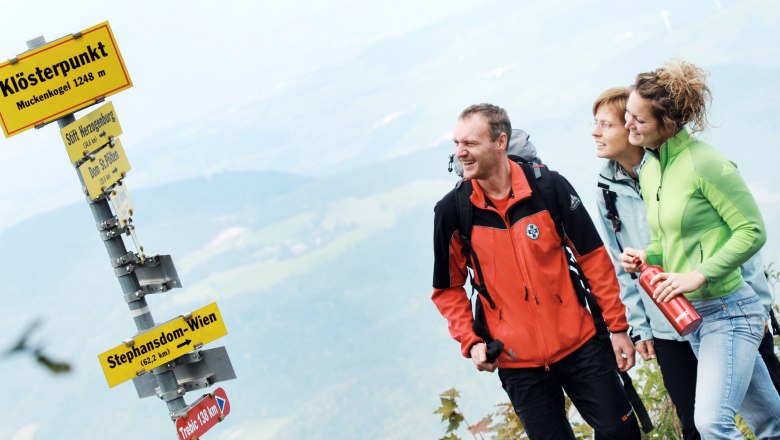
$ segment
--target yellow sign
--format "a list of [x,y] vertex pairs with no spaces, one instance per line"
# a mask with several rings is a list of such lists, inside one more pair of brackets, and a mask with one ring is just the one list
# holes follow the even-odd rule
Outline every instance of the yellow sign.
[[91,199],[96,200],[109,187],[123,178],[131,168],[119,138],[115,138],[113,143],[105,146],[94,154],[91,159],[86,161],[78,167],[89,195]]
[[109,386],[113,387],[125,381],[151,370],[175,359],[199,347],[226,335],[227,331],[216,303],[212,303],[187,315],[178,317],[135,336],[133,339],[103,353],[98,356]]
[[60,130],[71,164],[76,162],[109,142],[110,138],[119,136],[122,132],[120,125],[113,106],[113,103],[109,102],[68,125]]
[[98,100],[131,87],[132,83],[108,23],[105,22],[80,32],[57,40],[22,54],[15,58],[0,64],[0,122],[6,138],[23,131],[52,121],[93,104]]

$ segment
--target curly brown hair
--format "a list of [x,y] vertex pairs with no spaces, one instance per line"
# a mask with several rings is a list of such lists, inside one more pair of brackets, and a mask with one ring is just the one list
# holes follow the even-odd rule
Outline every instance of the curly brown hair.
[[653,71],[638,74],[633,89],[643,98],[651,101],[653,115],[664,130],[675,133],[689,123],[692,133],[701,132],[710,125],[707,119],[707,111],[712,99],[711,92],[706,83],[708,73],[696,65],[680,59],[674,59],[667,62],[661,67]]

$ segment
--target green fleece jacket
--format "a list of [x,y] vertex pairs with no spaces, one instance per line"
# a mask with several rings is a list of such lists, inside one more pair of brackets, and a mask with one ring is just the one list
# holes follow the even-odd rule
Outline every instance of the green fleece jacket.
[[684,128],[652,154],[640,173],[641,190],[646,206],[652,241],[646,251],[648,263],[662,266],[666,272],[685,272],[698,270],[708,282],[698,290],[685,295],[688,299],[709,299],[727,296],[737,290],[744,283],[738,267],[760,249],[766,241],[765,227],[758,206],[734,164],[710,146],[693,137]]

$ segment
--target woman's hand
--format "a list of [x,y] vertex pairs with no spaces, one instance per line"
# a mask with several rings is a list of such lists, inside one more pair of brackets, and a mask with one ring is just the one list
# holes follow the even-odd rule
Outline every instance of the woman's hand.
[[653,338],[648,340],[645,340],[637,342],[635,347],[637,352],[642,356],[643,360],[648,361],[648,360],[656,358],[656,353],[654,347],[654,342]]
[[674,297],[685,293],[689,293],[697,290],[705,284],[706,280],[700,272],[696,271],[681,273],[671,273],[663,272],[656,275],[650,280],[650,284],[657,287],[653,293],[653,297],[656,302],[668,302]]
[[646,262],[646,254],[644,250],[637,249],[631,248],[624,248],[623,252],[619,256],[621,262],[621,266],[629,273],[638,272],[639,270],[639,264],[634,263],[635,258],[639,258],[640,262]]

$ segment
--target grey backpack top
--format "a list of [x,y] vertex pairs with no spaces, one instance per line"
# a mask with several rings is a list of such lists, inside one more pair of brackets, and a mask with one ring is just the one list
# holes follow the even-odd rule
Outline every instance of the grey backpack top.
[[[515,156],[525,161],[532,163],[541,164],[541,160],[538,156],[534,145],[529,139],[531,136],[524,131],[519,129],[513,129],[510,139],[507,153],[511,156]],[[458,176],[463,177],[463,167],[459,160],[456,159],[454,154],[449,155],[449,165],[448,169],[451,173],[454,170]]]

